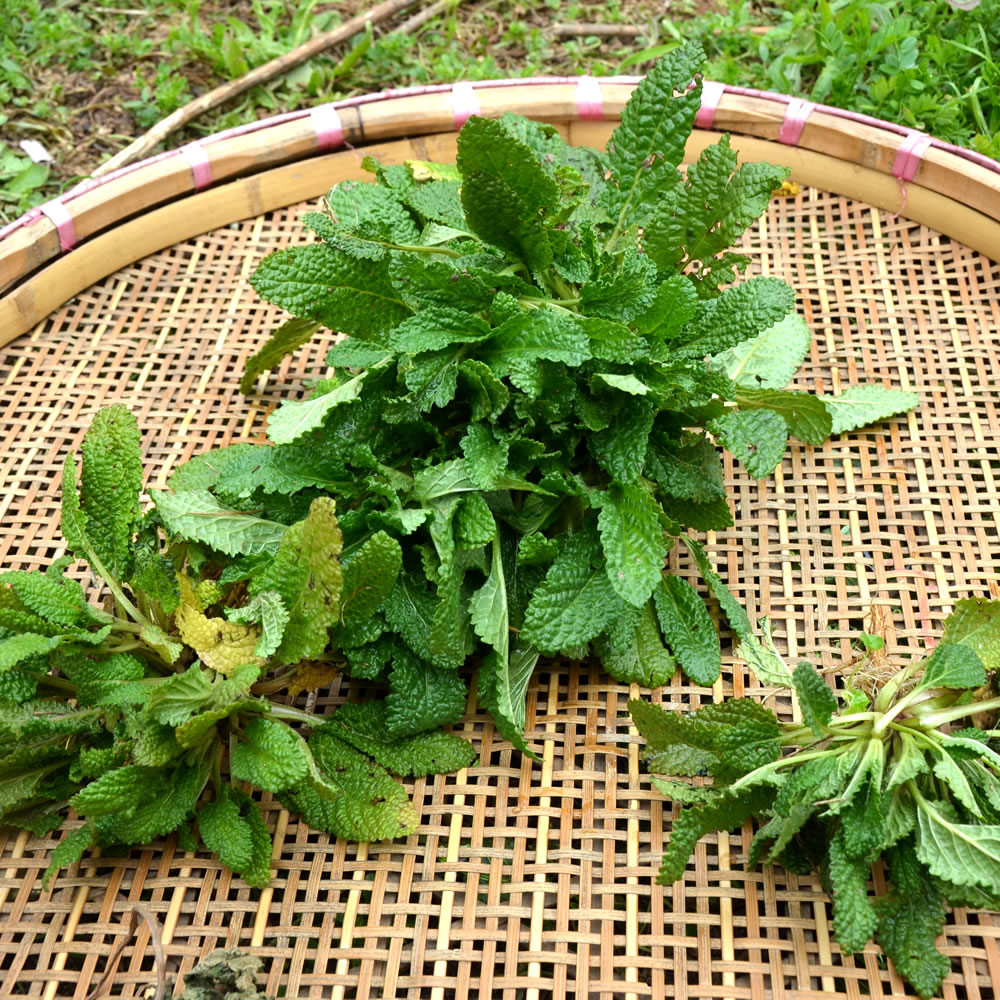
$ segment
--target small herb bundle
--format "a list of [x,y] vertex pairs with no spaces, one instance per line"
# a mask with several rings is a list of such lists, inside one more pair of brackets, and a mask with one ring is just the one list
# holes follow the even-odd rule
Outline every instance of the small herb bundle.
[[[76,463],[69,457],[63,479],[62,529],[71,554],[41,572],[15,571],[0,574],[0,822],[42,834],[60,825],[69,806],[87,821],[56,847],[46,878],[96,844],[108,849],[143,844],[176,831],[184,849],[197,849],[190,822],[195,816],[201,841],[252,886],[265,886],[270,879],[271,836],[255,802],[238,781],[271,792],[314,827],[354,840],[377,840],[412,833],[418,821],[403,785],[388,773],[417,776],[454,771],[476,758],[472,744],[446,732],[387,734],[385,703],[348,704],[321,718],[284,704],[284,695],[318,688],[336,674],[323,657],[332,623],[367,619],[358,602],[371,601],[386,559],[378,538],[347,564],[340,560],[341,536],[331,498],[269,512],[280,521],[239,516],[233,530],[257,555],[259,570],[249,587],[220,568],[220,558],[183,539],[164,551],[159,513],[140,511],[141,468],[138,427],[128,409],[115,405],[99,412],[85,438],[79,485]],[[63,573],[75,556],[84,559],[109,595],[104,609],[88,604],[81,584]],[[357,597],[359,566],[363,566],[374,589]]]
[[[666,885],[684,877],[695,843],[708,832],[730,830],[753,818],[760,822],[746,864],[777,863],[796,873],[818,872],[833,897],[835,937],[845,954],[860,951],[873,936],[921,997],[933,996],[950,969],[948,960],[933,946],[944,925],[947,905],[1000,908],[1000,755],[990,745],[1000,701],[996,689],[996,672],[1000,667],[1000,601],[963,600],[946,622],[943,639],[929,656],[896,671],[876,652],[854,667],[837,694],[807,661],[790,671],[773,646],[764,620],[765,643],[747,633],[739,651],[764,683],[795,690],[803,722],[782,724],[769,709],[747,698],[732,699],[681,715],[640,700],[628,703],[636,725],[647,742],[645,758],[651,771],[668,777],[712,775],[711,786],[653,777],[654,788],[685,807],[674,822],[657,881]],[[872,900],[867,892],[871,866],[880,858],[887,873],[888,894]]]
[[[376,183],[341,183],[327,197],[327,211],[304,218],[322,241],[269,255],[251,279],[259,294],[296,314],[249,363],[243,389],[324,325],[347,334],[327,356],[337,374],[270,415],[267,444],[235,444],[180,465],[143,515],[137,427],[121,406],[102,412],[85,438],[80,490],[72,464],[64,480],[63,530],[71,553],[86,560],[112,603],[94,609],[60,562],[45,572],[0,576],[0,823],[52,830],[70,805],[88,821],[54,852],[53,871],[89,847],[140,844],[173,831],[193,847],[192,817],[202,842],[254,886],[267,881],[270,839],[245,783],[273,793],[315,827],[356,839],[390,838],[413,830],[417,818],[394,774],[420,775],[457,769],[473,759],[469,744],[439,730],[463,717],[469,697],[461,666],[477,655],[479,699],[505,738],[524,751],[525,691],[541,654],[598,655],[611,676],[655,688],[680,666],[697,684],[712,684],[722,665],[717,634],[702,597],[686,580],[662,570],[670,546],[684,543],[735,629],[746,617],[687,531],[730,526],[718,440],[759,477],[780,462],[789,434],[811,443],[912,407],[916,396],[869,385],[830,398],[783,390],[810,347],[790,286],[768,277],[732,282],[750,261],[727,248],[760,214],[787,171],[760,163],[738,166],[726,136],[685,172],[678,170],[699,101],[698,46],[684,46],[661,61],[634,93],[605,152],[569,147],[552,128],[508,115],[496,121],[473,117],[458,135],[458,165],[366,163]],[[316,688],[338,672],[388,688],[384,699],[342,708],[323,721],[286,704],[286,695]]]

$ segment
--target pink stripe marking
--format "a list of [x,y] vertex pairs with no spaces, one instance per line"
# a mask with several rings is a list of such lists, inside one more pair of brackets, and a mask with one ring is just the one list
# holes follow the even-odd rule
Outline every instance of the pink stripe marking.
[[480,105],[472,83],[465,81],[454,83],[451,88],[454,123],[456,130],[461,129],[470,116],[480,114]]
[[[787,106],[793,99],[785,95],[745,87],[725,86],[706,80],[703,86],[702,109],[696,119],[697,127],[709,129],[714,120],[714,106],[709,110],[708,97],[714,97],[716,107],[723,91],[728,94],[755,98]],[[125,166],[102,177],[84,180],[60,197],[65,204],[87,192],[178,154],[181,150],[173,149]],[[360,95],[335,102],[338,108],[359,106],[403,97],[454,92],[453,84],[442,84],[404,88]],[[204,145],[269,128],[305,117],[311,111],[303,109],[251,122],[205,137],[201,141]],[[820,104],[815,107],[824,113],[841,119],[859,123],[901,136],[908,136],[912,130],[899,124],[878,119],[868,115]],[[983,154],[933,138],[930,145],[1000,176],[1000,163]],[[516,78],[478,82],[477,88],[491,89],[526,86],[556,86],[580,82],[579,78],[561,77]],[[37,220],[42,213],[36,208],[0,228],[0,240]],[[601,84],[635,86],[642,78],[634,76],[601,77]],[[718,87],[717,95],[712,93]]]
[[716,112],[721,99],[726,89],[724,84],[714,81],[705,80],[702,84],[701,105],[695,117],[695,127],[703,129],[712,129]]
[[324,104],[311,109],[310,116],[316,133],[318,148],[325,150],[338,148],[343,142],[343,130],[340,117],[333,104]]
[[180,152],[187,160],[192,170],[193,180],[195,190],[201,190],[209,186],[213,181],[211,166],[207,154],[200,141],[195,141],[180,147]]
[[588,76],[584,76],[578,79],[576,94],[577,109],[580,119],[586,121],[600,121],[604,120],[603,100],[600,83],[598,79]]
[[783,121],[778,134],[778,140],[784,144],[795,145],[799,143],[804,127],[810,115],[816,107],[815,103],[799,98],[795,98],[788,103]]
[[60,200],[56,199],[39,206],[40,213],[44,215],[55,225],[59,237],[61,253],[65,253],[72,249],[76,242],[76,234],[74,220],[66,207]]
[[913,181],[924,153],[932,143],[931,137],[918,131],[910,131],[897,150],[891,173],[901,181]]

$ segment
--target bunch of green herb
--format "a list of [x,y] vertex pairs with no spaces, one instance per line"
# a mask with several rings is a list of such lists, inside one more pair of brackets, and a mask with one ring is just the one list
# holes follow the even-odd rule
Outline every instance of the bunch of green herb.
[[[695,843],[708,832],[731,830],[751,818],[760,822],[746,863],[749,870],[763,860],[802,874],[817,871],[833,896],[834,936],[846,954],[858,951],[873,937],[922,997],[935,995],[950,964],[933,946],[944,925],[947,905],[1000,908],[1000,755],[991,747],[997,710],[996,672],[1000,667],[1000,601],[963,600],[947,620],[943,638],[930,655],[896,671],[874,652],[853,667],[836,693],[807,661],[790,670],[773,646],[766,621],[764,644],[746,629],[740,651],[763,683],[795,690],[802,723],[779,722],[773,712],[748,698],[732,699],[681,715],[640,700],[629,702],[632,718],[647,742],[645,757],[651,772],[672,776],[712,775],[712,785],[653,778],[654,788],[685,806],[674,823],[657,881],[666,886],[684,877]],[[888,894],[874,900],[867,892],[871,866],[880,858],[887,874]]]
[[[676,538],[691,548],[710,586],[728,606],[733,603],[687,529],[720,529],[731,525],[717,440],[730,449],[756,478],[768,475],[782,458],[789,434],[810,443],[914,406],[915,395],[864,385],[832,399],[783,390],[808,352],[809,336],[787,283],[763,276],[731,283],[750,261],[728,248],[761,213],[787,170],[764,164],[738,164],[727,137],[706,149],[684,176],[678,169],[700,100],[700,47],[689,44],[662,59],[633,94],[605,152],[569,147],[553,128],[516,117],[471,118],[459,133],[457,165],[367,163],[375,184],[341,183],[326,196],[326,211],[303,218],[322,242],[273,253],[250,279],[260,295],[296,314],[249,365],[243,388],[323,326],[348,334],[327,356],[338,372],[304,401],[284,403],[269,419],[270,446],[239,446],[199,459],[171,481],[180,507],[194,483],[233,504],[253,491],[302,496],[313,490],[338,493],[347,552],[366,544],[373,533],[388,532],[402,545],[402,567],[392,592],[363,629],[333,633],[349,672],[389,678],[390,723],[424,726],[457,718],[464,688],[455,671],[475,652],[483,652],[478,694],[506,737],[523,747],[524,691],[539,654],[587,655],[591,645],[613,677],[657,687],[680,665],[696,683],[711,684],[720,672],[720,650],[704,601],[684,578],[663,574],[664,558]],[[408,693],[416,680],[435,696],[425,709],[414,707]],[[395,664],[400,648],[420,666]]]
[[[678,169],[699,101],[697,46],[687,46],[664,59],[636,90],[605,152],[569,147],[552,128],[514,117],[470,119],[459,135],[457,164],[370,165],[376,184],[340,183],[306,222],[323,241],[268,256],[251,280],[261,295],[297,313],[249,364],[243,388],[324,325],[347,334],[329,353],[337,374],[271,414],[268,445],[239,444],[199,456],[178,468],[148,514],[140,512],[138,429],[122,407],[102,412],[85,440],[80,491],[72,465],[65,478],[63,530],[71,552],[89,563],[112,603],[98,611],[62,569],[0,576],[0,822],[51,830],[69,804],[88,821],[54,853],[57,868],[89,847],[143,843],[177,829],[188,847],[194,813],[201,841],[253,885],[266,881],[270,849],[266,826],[241,780],[274,794],[312,826],[361,840],[395,836],[413,829],[416,819],[400,784],[388,775],[454,770],[472,759],[469,745],[437,730],[462,718],[469,698],[462,666],[476,654],[479,699],[506,738],[524,751],[525,690],[541,654],[596,655],[617,679],[658,687],[680,666],[698,684],[712,684],[722,664],[718,640],[704,600],[686,580],[662,570],[671,544],[686,545],[731,622],[744,615],[687,529],[721,529],[731,524],[717,439],[759,477],[780,462],[789,433],[809,443],[913,406],[916,397],[870,385],[830,398],[783,390],[808,350],[809,338],[788,285],[768,277],[731,282],[750,262],[727,248],[764,209],[786,171],[763,164],[738,165],[727,138],[708,148],[684,176]],[[386,697],[321,720],[285,703],[285,694],[312,688],[336,671],[387,687]]]
[[[366,620],[358,606],[377,592],[358,578],[358,566],[375,575],[393,561],[393,543],[385,536],[366,543],[350,562],[340,559],[341,537],[332,499],[324,497],[269,512],[274,521],[243,514],[213,520],[222,552],[238,537],[241,551],[253,551],[258,571],[249,587],[222,568],[225,560],[184,539],[164,550],[159,513],[140,511],[141,469],[138,428],[127,408],[115,405],[99,412],[84,440],[81,476],[69,457],[63,479],[62,529],[71,553],[42,572],[14,571],[0,574],[0,823],[44,833],[60,825],[69,806],[86,820],[55,848],[47,877],[95,844],[108,848],[143,845],[175,831],[186,850],[198,847],[189,822],[195,817],[201,842],[254,887],[269,881],[272,838],[256,803],[240,782],[271,792],[314,827],[356,840],[383,839],[413,832],[418,820],[403,785],[389,773],[418,776],[461,769],[476,757],[470,743],[446,732],[386,734],[384,703],[348,704],[321,718],[290,706],[274,696],[313,689],[334,676],[323,660],[331,625]],[[80,582],[63,574],[75,556],[87,562],[109,598],[101,609],[89,603]]]

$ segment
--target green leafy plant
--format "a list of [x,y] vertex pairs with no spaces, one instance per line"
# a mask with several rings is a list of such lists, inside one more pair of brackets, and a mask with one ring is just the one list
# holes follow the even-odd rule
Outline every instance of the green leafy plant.
[[[930,655],[900,669],[891,665],[879,643],[869,643],[867,656],[850,668],[835,691],[808,661],[791,670],[774,648],[766,622],[763,643],[747,631],[739,651],[763,683],[795,691],[803,721],[780,723],[772,711],[747,698],[732,699],[687,713],[673,713],[639,699],[628,703],[634,722],[645,739],[647,762],[657,790],[685,807],[674,822],[657,881],[666,886],[684,877],[695,843],[708,832],[733,829],[751,818],[759,823],[746,863],[749,870],[763,860],[802,874],[816,870],[833,896],[834,936],[846,954],[860,951],[873,936],[921,997],[933,996],[951,967],[934,947],[949,906],[1000,907],[1000,756],[991,745],[997,710],[996,672],[1000,667],[1000,601],[961,600],[945,624],[944,637]],[[880,898],[869,897],[870,868],[879,858],[887,872],[888,892]],[[712,775],[712,784],[693,784],[676,778]]]
[[[364,563],[368,588],[384,588],[393,557],[386,537],[379,557],[358,553],[342,572],[340,531],[331,498],[319,498],[270,520],[234,511],[211,521],[221,551],[235,538],[258,556],[258,569],[249,577],[223,570],[188,540],[164,548],[161,513],[140,511],[139,431],[128,409],[114,405],[98,413],[84,441],[81,471],[70,457],[63,478],[62,528],[71,553],[42,572],[0,572],[0,822],[42,833],[59,826],[68,806],[86,820],[55,848],[47,878],[95,844],[108,847],[142,844],[175,831],[191,849],[197,844],[189,823],[196,818],[200,840],[252,886],[264,886],[270,878],[271,836],[255,802],[239,782],[273,793],[314,827],[353,839],[384,839],[412,832],[418,822],[403,785],[390,775],[421,775],[451,771],[471,763],[475,755],[470,743],[448,733],[387,734],[385,704],[349,704],[322,718],[285,704],[277,695],[317,688],[334,675],[322,659],[331,623],[350,617],[353,597],[342,590]],[[63,573],[76,556],[87,562],[110,596],[102,609],[87,603],[81,584]]]
[[[365,545],[373,532],[389,531],[402,546],[402,571],[361,653],[365,672],[391,662],[400,642],[421,660],[427,684],[454,691],[454,710],[462,705],[454,671],[477,649],[484,654],[478,691],[506,737],[522,746],[523,692],[539,654],[586,655],[591,644],[612,677],[657,687],[680,665],[692,680],[708,686],[720,674],[720,650],[705,604],[684,578],[663,574],[664,557],[677,541],[694,551],[708,583],[732,616],[742,615],[686,529],[722,529],[732,524],[714,435],[758,477],[769,474],[781,459],[789,434],[811,443],[911,407],[916,396],[868,385],[831,398],[784,390],[810,346],[789,285],[763,276],[731,283],[750,261],[728,247],[763,210],[787,171],[764,164],[738,165],[727,136],[707,149],[683,176],[678,169],[699,101],[700,49],[692,44],[665,57],[636,90],[605,152],[570,147],[553,128],[508,115],[494,121],[473,116],[459,134],[457,165],[366,163],[377,183],[344,182],[328,193],[325,212],[304,216],[322,243],[273,253],[250,278],[260,295],[296,314],[250,363],[242,388],[325,326],[348,334],[326,358],[339,372],[303,401],[285,403],[271,416],[268,433],[274,446],[238,446],[198,460],[193,468],[212,468],[197,485],[231,497],[236,466],[258,470],[247,488],[292,494],[313,481],[265,479],[273,462],[338,481],[350,511],[342,517],[348,548]],[[389,674],[391,712],[413,675]],[[178,498],[195,482],[190,468],[171,482]],[[332,640],[349,651],[362,636]]]
[[[698,103],[699,48],[691,46],[664,59],[638,88],[605,152],[569,147],[552,128],[517,118],[472,118],[459,135],[458,164],[369,165],[376,184],[341,183],[327,195],[327,211],[304,218],[323,242],[270,255],[251,278],[259,294],[297,313],[249,363],[243,389],[325,325],[348,334],[327,356],[337,374],[270,415],[268,445],[239,444],[198,456],[179,467],[143,513],[138,427],[123,406],[101,411],[84,440],[81,471],[69,459],[63,483],[63,530],[71,555],[44,572],[0,574],[0,823],[54,829],[69,805],[86,821],[55,850],[52,871],[90,847],[140,844],[173,831],[193,846],[192,817],[202,842],[253,886],[267,882],[271,840],[250,790],[271,792],[312,826],[354,839],[380,839],[410,832],[417,820],[402,785],[392,777],[452,771],[472,762],[471,746],[439,728],[462,719],[469,699],[463,665],[477,656],[478,697],[505,738],[524,751],[525,691],[542,654],[597,655],[613,677],[655,688],[680,667],[702,686],[720,676],[720,644],[702,596],[685,580],[662,569],[670,546],[686,545],[734,628],[748,631],[747,619],[688,530],[731,525],[716,437],[760,477],[780,462],[789,433],[809,443],[914,406],[915,396],[869,385],[829,398],[784,390],[810,345],[790,287],[772,278],[735,279],[750,261],[727,248],[764,208],[786,171],[760,163],[740,166],[725,137],[685,173],[677,170]],[[287,703],[286,695],[317,688],[338,672],[388,690],[383,698],[320,718]],[[100,610],[64,571],[74,556],[87,562],[109,597]]]

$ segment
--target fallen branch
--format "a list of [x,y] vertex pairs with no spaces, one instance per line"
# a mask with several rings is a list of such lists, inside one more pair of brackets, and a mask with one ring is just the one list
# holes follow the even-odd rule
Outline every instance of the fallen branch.
[[551,25],[550,29],[553,34],[560,37],[575,37],[592,35],[608,37],[624,37],[633,38],[638,37],[643,33],[643,29],[633,25],[621,24],[593,23],[556,23]]
[[219,86],[183,106],[153,126],[150,130],[93,171],[93,176],[101,176],[149,153],[169,135],[203,113],[276,76],[288,71],[330,48],[365,30],[366,23],[376,24],[413,5],[416,0],[384,0],[380,4],[331,31],[321,34],[300,46],[259,66],[242,76]]
[[451,12],[460,5],[461,0],[437,0],[437,1],[415,14],[392,31],[396,33],[409,34],[416,30],[435,17],[451,8]]

